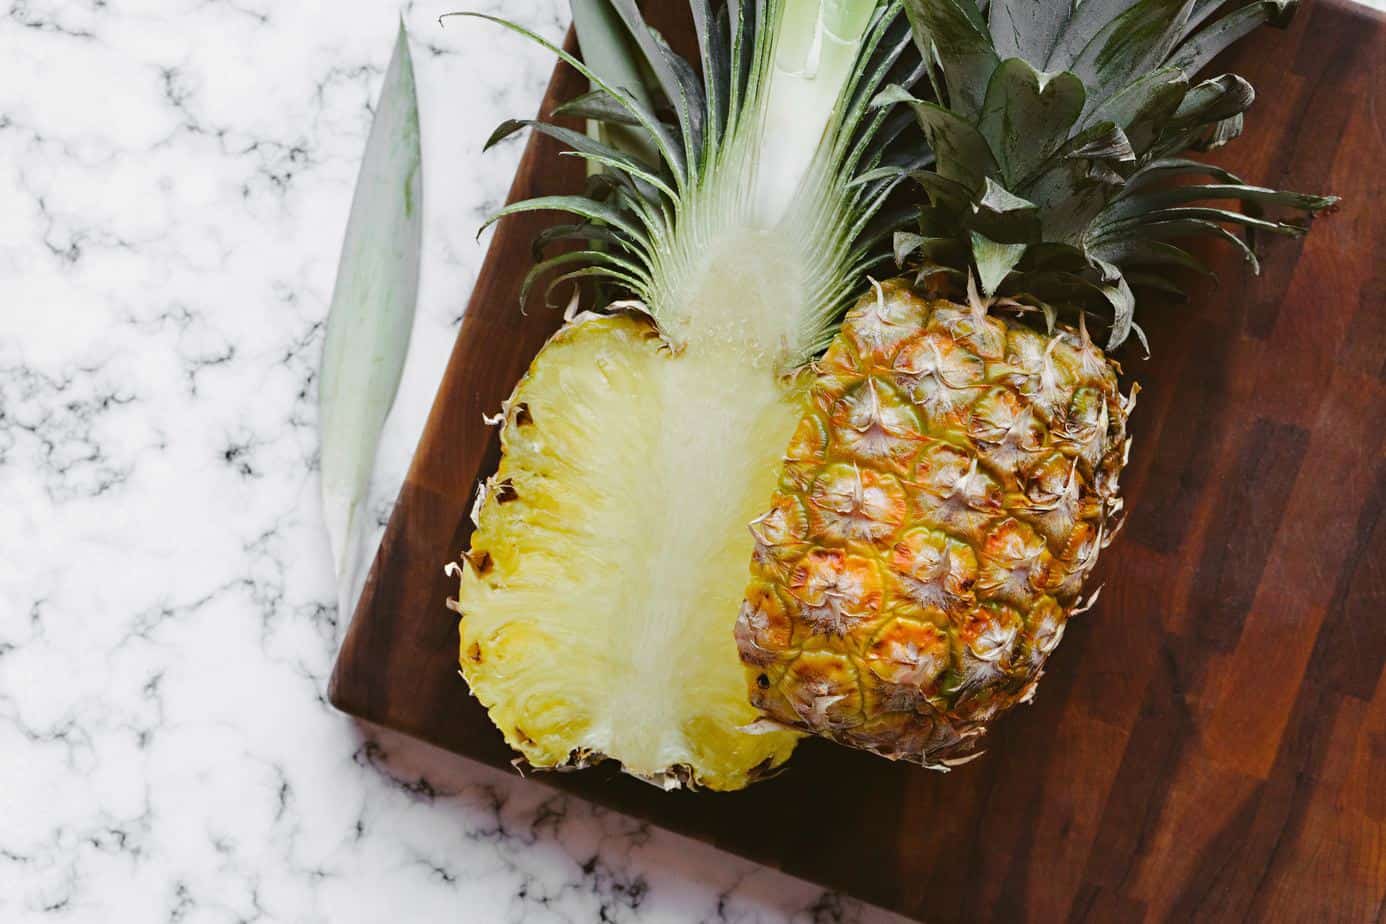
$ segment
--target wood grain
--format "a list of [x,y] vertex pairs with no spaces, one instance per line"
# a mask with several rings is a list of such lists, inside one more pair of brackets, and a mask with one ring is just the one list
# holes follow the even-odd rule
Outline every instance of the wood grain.
[[[1199,287],[1188,305],[1146,303],[1143,316],[1154,358],[1122,357],[1145,390],[1134,419],[1135,449],[1126,480],[1132,523],[1101,563],[1102,603],[1071,627],[1034,705],[1000,723],[984,759],[944,776],[817,742],[803,744],[784,775],[738,794],[665,794],[605,767],[541,779],[546,783],[869,901],[930,921],[1386,921],[1386,380],[1386,191],[1383,187],[1383,20],[1362,8],[1323,2],[1303,8],[1289,32],[1262,31],[1221,64],[1245,75],[1259,88],[1246,135],[1214,158],[1254,182],[1341,194],[1345,205],[1304,241],[1263,241],[1264,275],[1254,278],[1232,252],[1204,249],[1223,282]],[[526,215],[501,223],[469,305],[445,377],[337,664],[330,697],[340,709],[498,767],[512,756],[456,673],[456,625],[442,602],[453,590],[440,565],[466,545],[473,485],[497,464],[496,433],[483,425],[560,319],[546,309],[516,310],[517,289],[543,216]],[[510,199],[579,189],[582,167],[537,136],[529,142]],[[579,76],[560,65],[545,97],[544,110],[583,89]],[[688,38],[677,22],[663,24],[678,41]]]

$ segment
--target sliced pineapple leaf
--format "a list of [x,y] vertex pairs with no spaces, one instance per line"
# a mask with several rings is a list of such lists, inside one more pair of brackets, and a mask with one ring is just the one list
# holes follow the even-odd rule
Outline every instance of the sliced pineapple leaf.
[[683,139],[685,159],[691,161],[693,152],[700,148],[704,106],[701,87],[692,69],[673,52],[663,38],[646,23],[634,0],[607,0],[623,21],[653,73],[659,86],[676,112]]
[[1013,244],[994,241],[973,230],[970,234],[972,256],[978,271],[978,279],[984,295],[988,297],[992,296],[1024,255],[1027,245],[1023,243]]
[[581,268],[556,276],[546,285],[544,295],[546,307],[557,307],[551,298],[553,291],[565,282],[586,278],[608,279],[617,281],[627,288],[638,293],[640,289],[640,281],[617,269],[589,264]]
[[[892,73],[912,41],[907,23],[892,15],[883,15],[865,37],[861,54],[869,64],[852,77],[848,91],[850,102],[842,117],[844,124],[862,124],[863,128],[853,136],[844,136],[838,140],[838,145],[853,144],[853,151],[842,160],[842,169],[847,174],[854,172],[865,157],[880,156],[911,120],[907,110],[893,111],[895,107],[881,107],[890,110],[870,120],[865,119],[865,113],[874,106],[879,92],[889,81]],[[903,88],[911,87],[924,77],[924,67],[921,61],[904,79]]]
[[413,71],[406,33],[401,23],[376,109],[358,177],[327,321],[319,390],[321,501],[338,581],[339,609],[349,612],[357,581],[362,512],[382,429],[397,392],[410,339],[420,276],[422,179],[419,118]]
[[727,78],[727,65],[729,52],[717,19],[712,12],[709,0],[689,0],[705,83],[704,92],[708,123],[708,157],[713,156],[726,124],[729,105]]
[[553,270],[576,264],[605,267],[620,271],[624,274],[623,278],[637,281],[636,292],[648,292],[650,284],[650,276],[646,268],[636,263],[604,251],[584,250],[568,252],[539,262],[530,268],[523,280],[519,297],[519,302],[522,307],[527,304],[530,291],[535,281]]
[[536,211],[561,211],[604,223],[618,229],[647,248],[650,242],[643,230],[630,222],[623,212],[606,204],[585,197],[560,195],[542,197],[516,202],[499,209],[484,222],[478,232],[478,236],[488,227],[508,215]]
[[627,126],[638,126],[639,122],[626,108],[609,93],[603,90],[598,89],[587,92],[555,106],[551,113],[556,117],[570,117],[595,120],[602,123]]
[[508,119],[493,132],[483,149],[489,149],[505,138],[525,128],[529,128],[554,138],[569,147],[573,153],[600,163],[644,183],[671,199],[676,198],[677,194],[665,181],[650,170],[646,164],[629,155],[586,134],[547,122],[525,119]]
[[[584,63],[608,85],[624,89],[647,110],[653,111],[654,106],[636,63],[638,59],[637,46],[608,0],[570,0],[571,13]],[[607,97],[616,102],[608,92]]]
[[538,261],[544,259],[544,252],[549,245],[556,242],[573,240],[586,241],[598,241],[620,247],[630,253],[641,253],[629,240],[613,229],[605,226],[583,222],[554,225],[538,233],[531,244],[531,253],[534,260]]
[[593,153],[573,150],[559,152],[559,156],[579,157],[591,164],[611,168],[592,175],[601,177],[612,186],[624,189],[633,195],[633,200],[638,206],[636,210],[649,214],[651,202],[658,201],[661,195],[672,196],[667,186],[659,178],[636,171],[631,171],[623,160]]
[[[638,65],[639,50],[607,0],[570,0],[573,22],[584,62],[611,85],[624,88],[647,110],[654,111],[655,106]],[[588,110],[580,117],[589,118],[587,129],[593,135],[645,163],[657,166],[661,161],[656,139],[649,135],[612,95],[596,87],[591,92],[577,98],[574,106],[558,105],[552,116],[579,115],[572,110]]]
[[921,49],[933,48],[943,68],[949,108],[963,119],[974,119],[981,110],[986,87],[1000,60],[993,46],[988,28],[977,5],[971,0],[905,0],[905,8]]
[[571,66],[590,81],[595,88],[603,90],[622,104],[637,122],[652,138],[660,155],[668,165],[681,192],[685,181],[687,163],[681,145],[674,140],[666,127],[654,114],[651,108],[640,101],[631,91],[613,86],[580,60],[529,29],[499,17],[477,12],[456,12],[444,14],[440,20],[455,16],[479,19],[499,25],[524,37],[544,48]]
[[1084,106],[1085,92],[1082,82],[1071,73],[1041,74],[1021,58],[1011,58],[1001,63],[994,71],[987,86],[978,126],[999,165],[1003,181],[1008,184],[1017,183],[1064,143]]

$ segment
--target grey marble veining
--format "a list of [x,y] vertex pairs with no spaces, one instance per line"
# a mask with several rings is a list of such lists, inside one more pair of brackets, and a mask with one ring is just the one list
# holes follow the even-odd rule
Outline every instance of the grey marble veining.
[[[425,141],[427,246],[412,354],[382,449],[370,510],[383,523],[421,428],[485,247],[472,239],[482,217],[501,202],[520,151],[519,138],[482,157],[480,143],[501,118],[533,111],[552,64],[545,53],[483,24],[435,20],[447,6],[247,0],[8,0],[0,17],[0,921],[150,922],[604,921],[845,922],[884,920],[886,916],[708,848],[393,735],[365,732],[325,703],[326,679],[342,633],[316,494],[316,366],[352,184],[399,13],[412,32]],[[564,0],[504,4],[505,13],[556,39],[567,23]],[[500,13],[497,0],[470,5]]]

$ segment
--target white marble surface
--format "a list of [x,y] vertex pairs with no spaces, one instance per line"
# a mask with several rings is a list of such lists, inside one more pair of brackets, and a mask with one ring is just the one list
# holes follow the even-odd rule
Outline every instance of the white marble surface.
[[[314,368],[354,175],[400,8],[396,3],[247,0],[8,0],[0,25],[0,919],[96,922],[375,921],[879,921],[887,916],[697,844],[397,737],[364,732],[324,702],[325,683],[342,631],[317,504]],[[544,54],[484,24],[434,21],[446,8],[412,4],[402,10],[413,35],[425,137],[427,248],[413,351],[384,445],[373,507],[382,523],[414,446],[485,247],[472,239],[481,216],[501,200],[520,150],[518,139],[483,157],[480,142],[501,117],[532,112],[551,66]],[[565,0],[528,0],[503,10],[553,38],[565,28]]]

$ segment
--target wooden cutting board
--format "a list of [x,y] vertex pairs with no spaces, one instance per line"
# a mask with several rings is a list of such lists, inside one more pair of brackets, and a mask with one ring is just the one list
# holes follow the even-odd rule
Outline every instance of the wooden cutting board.
[[[1253,182],[1342,195],[1345,204],[1304,242],[1263,241],[1264,275],[1253,278],[1231,250],[1206,250],[1223,283],[1198,287],[1189,305],[1148,304],[1142,315],[1154,357],[1125,352],[1127,372],[1145,388],[1134,418],[1135,448],[1125,483],[1131,514],[1126,532],[1101,561],[1102,600],[1072,625],[1032,708],[1018,710],[992,732],[988,756],[945,776],[814,741],[803,743],[783,775],[737,794],[664,793],[605,767],[538,780],[835,889],[929,921],[1214,920],[1386,921],[1386,551],[1386,211],[1382,17],[1329,1],[1302,8],[1289,33],[1261,29],[1225,62],[1259,89],[1245,136],[1217,157]],[[456,588],[441,566],[467,545],[473,486],[498,464],[496,430],[485,425],[560,318],[539,306],[519,312],[515,300],[534,234],[550,217],[521,215],[501,223],[477,283],[429,421],[337,663],[330,698],[342,710],[497,767],[513,757],[456,672],[456,623],[443,602]],[[528,144],[510,199],[580,189],[582,166],[537,135]],[[556,70],[542,109],[585,89],[581,78],[564,65]],[[688,36],[680,23],[662,24],[677,38]]]

